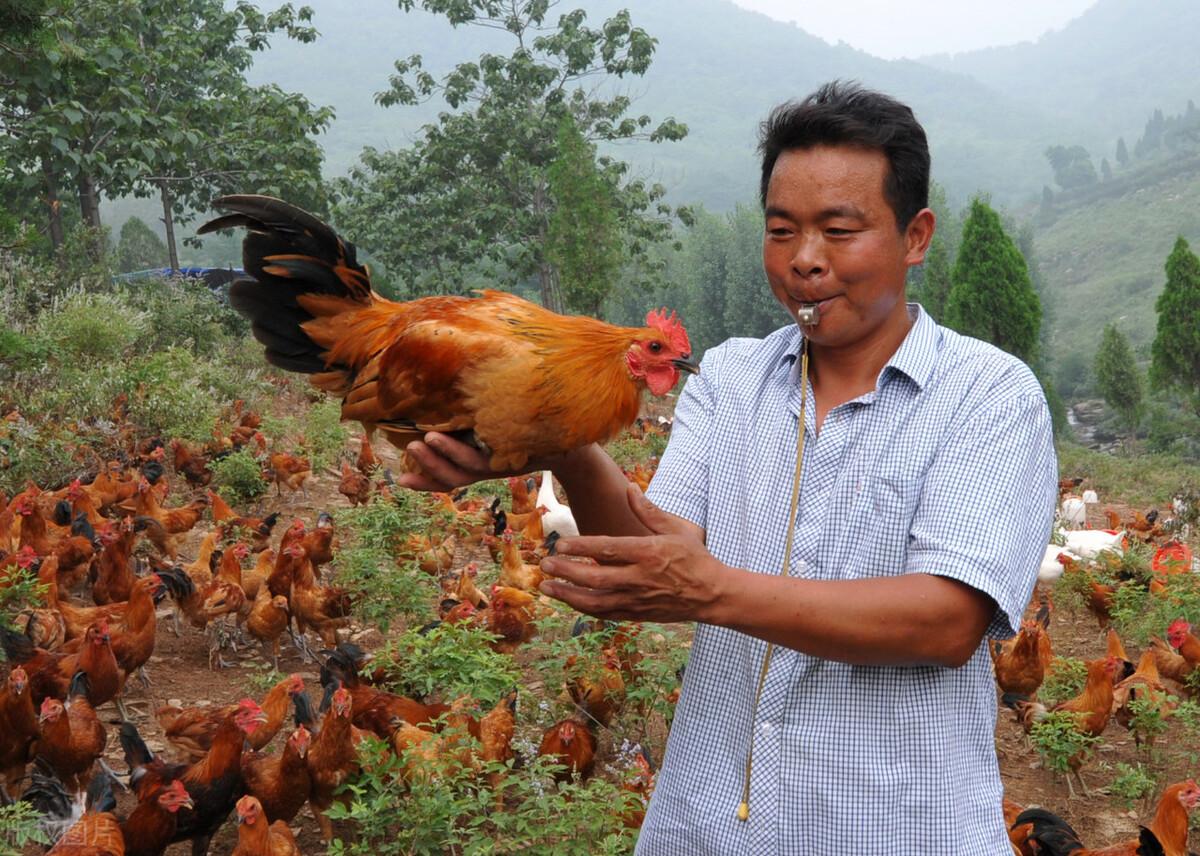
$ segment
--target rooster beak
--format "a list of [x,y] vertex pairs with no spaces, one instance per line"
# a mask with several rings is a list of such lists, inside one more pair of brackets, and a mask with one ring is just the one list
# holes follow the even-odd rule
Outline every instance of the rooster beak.
[[684,372],[692,374],[698,374],[700,370],[699,364],[687,357],[683,357],[671,360],[672,365]]

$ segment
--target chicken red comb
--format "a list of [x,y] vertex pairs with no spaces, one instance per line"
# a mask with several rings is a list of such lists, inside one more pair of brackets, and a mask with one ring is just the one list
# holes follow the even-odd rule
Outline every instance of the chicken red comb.
[[1186,619],[1181,617],[1173,621],[1168,627],[1167,634],[1172,635],[1178,633],[1188,633],[1191,629],[1191,625]]
[[668,317],[667,310],[663,308],[658,310],[652,310],[647,313],[646,320],[647,325],[663,332],[667,337],[672,348],[682,354],[691,354],[691,348],[687,333],[685,329],[678,319],[674,310]]

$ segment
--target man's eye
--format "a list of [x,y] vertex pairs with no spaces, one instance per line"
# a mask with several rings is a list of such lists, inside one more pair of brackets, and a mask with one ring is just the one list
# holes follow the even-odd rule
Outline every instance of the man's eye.
[[832,236],[839,237],[843,237],[852,234],[851,230],[839,228],[826,228],[826,233]]

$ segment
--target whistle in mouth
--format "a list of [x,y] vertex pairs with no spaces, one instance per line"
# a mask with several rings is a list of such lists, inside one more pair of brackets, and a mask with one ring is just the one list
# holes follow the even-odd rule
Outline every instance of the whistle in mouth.
[[798,323],[804,326],[816,326],[819,321],[819,311],[816,304],[807,304],[799,307],[797,311]]

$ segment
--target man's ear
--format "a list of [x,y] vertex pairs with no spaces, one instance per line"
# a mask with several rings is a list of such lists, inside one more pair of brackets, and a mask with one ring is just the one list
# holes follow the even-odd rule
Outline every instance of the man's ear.
[[905,238],[907,247],[906,264],[910,266],[921,264],[924,260],[936,229],[936,216],[931,208],[924,208],[911,219],[905,231]]

